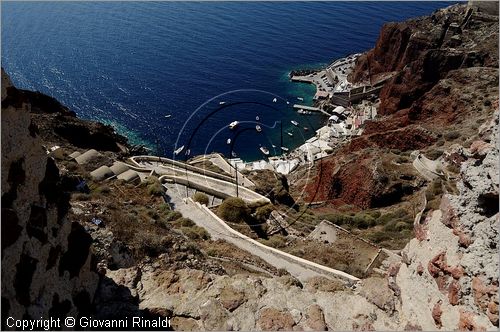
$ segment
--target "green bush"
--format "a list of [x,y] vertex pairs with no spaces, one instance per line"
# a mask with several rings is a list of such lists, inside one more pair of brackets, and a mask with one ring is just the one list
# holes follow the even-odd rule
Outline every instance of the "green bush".
[[150,208],[147,212],[148,216],[149,216],[153,219],[155,220],[159,219],[160,216],[159,215],[155,210],[151,209]]
[[352,225],[358,228],[363,229],[374,226],[376,223],[375,224],[375,219],[371,216],[367,214],[361,213],[359,213],[354,216],[352,220]]
[[183,217],[181,217],[174,221],[174,225],[178,227],[191,227],[195,226],[195,224],[191,219]]
[[100,186],[94,189],[93,192],[99,194],[99,193],[106,194],[110,193],[111,189],[107,185],[104,185]]
[[160,212],[163,216],[164,215],[170,212],[171,211],[171,207],[167,204],[163,203],[159,205],[158,208],[159,214]]
[[431,150],[426,153],[427,157],[432,160],[436,160],[437,159],[443,155],[444,151],[440,149],[435,149],[437,150]]
[[271,204],[266,204],[266,205],[259,207],[256,209],[255,216],[257,220],[264,222],[267,220],[274,209],[274,206]]
[[368,214],[375,219],[379,218],[381,216],[381,212],[377,210],[373,211],[367,211],[366,213]]
[[173,221],[178,219],[182,217],[182,214],[180,212],[176,211],[169,211],[164,214],[164,217],[166,221]]
[[396,218],[403,218],[409,215],[409,212],[406,210],[402,208],[399,208],[399,209],[393,212],[392,215]]
[[401,231],[407,229],[411,229],[413,228],[411,223],[410,225],[409,223],[402,221],[400,221],[396,223],[395,228],[397,231]]
[[452,141],[457,139],[461,136],[459,132],[457,131],[449,131],[451,132],[447,132],[444,134],[444,138],[448,141]]
[[342,213],[333,213],[331,214],[326,214],[322,216],[323,218],[337,225],[351,224],[352,222],[353,217]]
[[147,188],[148,194],[152,195],[153,196],[162,196],[164,192],[164,188],[161,184],[158,178],[153,176],[150,176],[146,181]]
[[210,235],[204,228],[194,225],[193,226],[187,227],[181,227],[181,229],[182,233],[186,235],[189,238],[193,240],[208,240],[210,239]]
[[275,235],[270,238],[266,240],[262,240],[262,242],[264,245],[276,248],[282,248],[286,246],[286,242],[284,238],[278,235]]
[[384,241],[391,240],[392,238],[390,234],[384,231],[379,231],[368,235],[368,239],[376,243],[379,243]]
[[208,207],[209,201],[209,197],[205,194],[200,192],[196,192],[193,196],[192,198],[194,201],[204,205],[207,205]]
[[237,223],[248,220],[250,217],[250,210],[244,201],[240,198],[232,197],[228,197],[230,198],[226,198],[218,208],[217,212],[220,217],[226,221],[230,222]]
[[387,232],[392,232],[397,230],[396,227],[398,221],[395,219],[393,219],[389,221],[383,226],[383,230]]

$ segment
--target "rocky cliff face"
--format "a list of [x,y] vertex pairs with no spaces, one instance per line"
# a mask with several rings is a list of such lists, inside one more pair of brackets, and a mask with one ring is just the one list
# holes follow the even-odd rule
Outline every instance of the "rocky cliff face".
[[97,274],[93,271],[90,248],[92,240],[80,224],[69,222],[65,217],[69,207],[68,198],[61,190],[59,184],[59,171],[53,160],[48,158],[38,135],[37,125],[30,119],[31,103],[22,101],[15,97],[17,91],[11,85],[8,77],[2,72],[2,222],[2,317],[27,318],[76,316],[89,313],[98,280]]
[[[342,147],[330,158],[325,158],[316,168],[317,180],[308,185],[307,192],[317,201],[328,200],[337,204],[352,204],[361,208],[371,208],[392,204],[415,192],[419,183],[413,180],[414,174],[405,165],[404,161],[414,149],[437,155],[450,145],[459,142],[469,145],[477,134],[478,126],[491,118],[498,95],[498,17],[475,11],[464,5],[455,5],[437,11],[430,16],[384,25],[374,48],[359,58],[351,78],[354,82],[369,81],[370,75],[373,81],[383,76],[392,75],[391,79],[386,82],[380,94],[380,105],[377,120],[365,122],[363,134]],[[385,196],[384,187],[407,188],[395,191],[395,198],[376,203],[377,199]],[[393,160],[392,165],[385,162]],[[353,160],[354,152],[358,156]]]
[[[53,145],[57,144],[66,147],[86,149],[95,149],[101,151],[109,151],[116,152],[127,151],[127,139],[115,133],[113,128],[98,122],[89,121],[77,118],[75,113],[67,108],[54,98],[41,93],[26,90],[18,89],[10,84],[6,89],[8,89],[7,102],[19,108],[24,104],[29,104],[29,113],[33,122],[37,126],[32,128],[43,141],[45,145]],[[2,79],[8,80],[7,76],[2,67]]]
[[498,166],[499,150],[495,145],[498,140],[498,118],[496,117],[480,129],[481,139],[474,142],[469,150],[457,145],[450,152],[462,155],[461,172],[461,179],[458,183],[458,195],[447,194],[442,198],[440,208],[430,214],[424,222],[415,226],[418,230],[418,236],[409,243],[403,252],[403,263],[394,267],[394,273],[389,276],[389,282],[394,284],[397,293],[402,321],[425,330],[490,330],[498,328],[498,280],[499,262],[498,251],[500,218],[498,201],[499,197],[499,173]]
[[379,113],[384,115],[393,113],[409,107],[427,91],[431,88],[451,70],[472,67],[498,67],[498,17],[477,13],[470,13],[471,8],[458,4],[436,12],[431,16],[398,23],[389,23],[384,25],[374,48],[359,58],[351,78],[354,82],[368,81],[370,77],[374,80],[381,74],[393,73],[393,77],[384,87],[380,94],[381,102]]

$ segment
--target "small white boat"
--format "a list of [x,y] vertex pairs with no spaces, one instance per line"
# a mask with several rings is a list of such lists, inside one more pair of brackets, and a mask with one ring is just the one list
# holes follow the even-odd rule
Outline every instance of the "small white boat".
[[297,100],[301,101],[305,100],[301,97],[297,97]]
[[307,127],[303,127],[304,131],[308,131],[310,129]]
[[233,158],[236,158],[237,156],[237,154],[233,151],[232,150],[231,154]]
[[281,149],[286,152],[287,152],[290,150],[286,147],[282,146]]
[[269,150],[265,147],[261,146],[263,147],[260,147],[261,152],[265,155],[269,155]]
[[255,119],[257,120],[255,121],[257,121],[261,120],[260,119],[259,115],[258,117],[257,115]]
[[229,124],[229,129],[234,129],[239,123],[238,121],[234,121]]
[[299,123],[297,121],[293,120],[291,120],[291,122],[294,126],[298,126]]
[[219,105],[223,105],[227,103],[225,101],[221,101],[220,103],[219,101]]
[[261,126],[260,125],[256,125],[256,127],[255,127],[257,132],[261,132],[262,130]]
[[293,133],[291,132],[287,132],[287,134],[291,137],[293,137]]
[[226,142],[228,145],[231,144],[231,138],[228,138]]
[[168,118],[169,118],[173,115],[170,114],[168,114],[163,117]]
[[276,103],[277,102],[277,98],[274,98],[273,101],[273,103]]
[[288,106],[290,103],[289,101],[286,102]]
[[275,148],[276,148],[276,145],[272,144],[272,147]]
[[177,155],[183,151],[185,146],[184,145],[180,147],[174,151],[174,154]]
[[191,151],[189,150],[191,149],[187,149],[185,153],[186,156],[189,156]]

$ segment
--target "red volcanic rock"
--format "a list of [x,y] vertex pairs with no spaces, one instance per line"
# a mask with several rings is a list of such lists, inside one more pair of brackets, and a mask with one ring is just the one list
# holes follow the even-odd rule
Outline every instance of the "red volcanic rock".
[[420,241],[424,241],[427,237],[427,231],[426,222],[428,221],[426,221],[422,224],[414,224],[414,230],[415,238]]
[[403,129],[399,129],[391,131],[381,131],[368,135],[363,135],[352,140],[348,146],[349,151],[357,151],[369,147],[373,147],[393,149],[397,149],[403,151],[422,149],[433,144],[436,140],[435,135],[420,127],[406,127]]
[[472,282],[472,286],[474,301],[477,306],[483,310],[486,310],[490,302],[490,301],[494,300],[498,301],[498,285],[493,284],[487,285],[484,282],[480,277],[473,277]]
[[421,276],[423,274],[424,270],[424,268],[421,262],[420,261],[417,267],[417,274]]
[[441,301],[438,301],[434,306],[432,310],[432,316],[437,327],[440,328],[442,327],[441,314],[442,316]]
[[488,304],[488,308],[487,315],[493,325],[498,326],[499,322],[498,299],[497,302],[493,301],[492,301]]
[[446,272],[450,274],[453,278],[457,280],[463,276],[464,274],[464,270],[462,266],[457,266],[453,267],[449,266],[446,266],[445,269]]
[[391,277],[395,277],[398,274],[401,264],[399,263],[395,264],[391,264],[388,269],[387,271],[387,275]]
[[485,156],[491,149],[492,145],[481,140],[477,141],[474,141],[471,145],[469,150],[471,154],[477,157]]
[[444,195],[441,200],[439,208],[442,212],[441,222],[450,228],[454,228],[458,226],[459,220],[454,209],[451,204],[450,200],[449,199],[446,195]]
[[340,198],[342,201],[350,203],[365,209],[370,207],[373,194],[374,181],[372,171],[372,161],[370,157],[369,159],[354,160],[346,164],[331,178],[330,185],[330,189],[328,193],[328,198]]
[[473,242],[473,241],[470,235],[465,233],[463,230],[459,229],[454,229],[453,232],[453,234],[459,237],[459,238],[458,242],[460,246],[466,248],[470,246]]
[[[442,126],[461,122],[465,117],[472,116],[477,116],[484,106],[482,101],[473,97],[476,91],[490,91],[497,88],[497,82],[498,76],[497,69],[483,67],[481,68],[469,68],[449,71],[444,78],[428,89],[428,91],[410,105],[404,107],[410,107],[407,115],[410,122],[430,122],[436,125]],[[489,108],[490,112],[494,108]]]
[[458,281],[457,280],[453,280],[450,284],[448,288],[448,295],[449,303],[452,305],[458,305],[459,301],[460,289],[460,285]]
[[405,326],[404,331],[422,331],[422,327],[418,324],[408,323]]
[[[445,293],[447,292],[449,298],[450,304],[454,305],[458,304],[460,296],[460,286],[459,279],[464,275],[464,271],[462,266],[449,266],[447,263],[446,256],[445,252],[441,252],[429,261],[428,266],[428,270],[431,275],[435,280],[439,290]],[[452,278],[451,280],[450,275]]]
[[474,315],[472,312],[468,312],[463,310],[460,310],[460,314],[459,318],[458,329],[460,331],[485,331],[486,329],[485,327],[476,325],[475,321],[474,320]]
[[444,252],[440,252],[440,253],[430,260],[428,264],[428,270],[431,275],[431,276],[436,277],[438,276],[440,271],[443,271],[446,266],[447,266],[446,261],[446,253]]
[[[354,69],[349,78],[351,82],[369,82],[373,84],[378,82],[377,78],[392,74],[393,76],[384,86],[380,94],[381,103],[379,113],[383,115],[392,114],[402,109],[408,108],[426,92],[430,90],[436,83],[454,69],[486,66],[498,68],[498,27],[493,25],[483,28],[489,31],[465,27],[455,35],[462,41],[457,45],[452,45],[453,41],[449,29],[451,22],[461,22],[466,6],[455,6],[444,11],[435,12],[432,16],[410,20],[400,23],[390,23],[383,25],[374,48],[358,58]],[[443,94],[442,99],[448,100],[448,96]],[[454,103],[448,102],[452,108]]]

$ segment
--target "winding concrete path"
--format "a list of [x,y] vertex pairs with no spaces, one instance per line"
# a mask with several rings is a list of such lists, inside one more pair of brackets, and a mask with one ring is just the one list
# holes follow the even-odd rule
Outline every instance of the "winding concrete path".
[[249,205],[253,207],[267,204],[271,201],[266,197],[259,194],[252,190],[240,185],[238,186],[233,182],[233,178],[180,162],[162,158],[147,156],[133,157],[129,159],[135,164],[135,170],[149,173],[153,171],[160,176],[160,179],[169,179],[176,183],[178,183],[223,199],[230,197],[240,197]]
[[321,276],[329,278],[342,279],[355,284],[359,279],[344,272],[327,267],[292,255],[274,248],[266,246],[236,231],[230,227],[205,206],[200,205],[189,198],[183,198],[181,190],[172,189],[173,184],[165,184],[168,194],[175,209],[182,213],[184,217],[190,218],[199,226],[205,228],[214,240],[221,239],[226,241],[262,259],[271,265],[279,269],[284,269],[302,282],[306,282],[311,277]]

